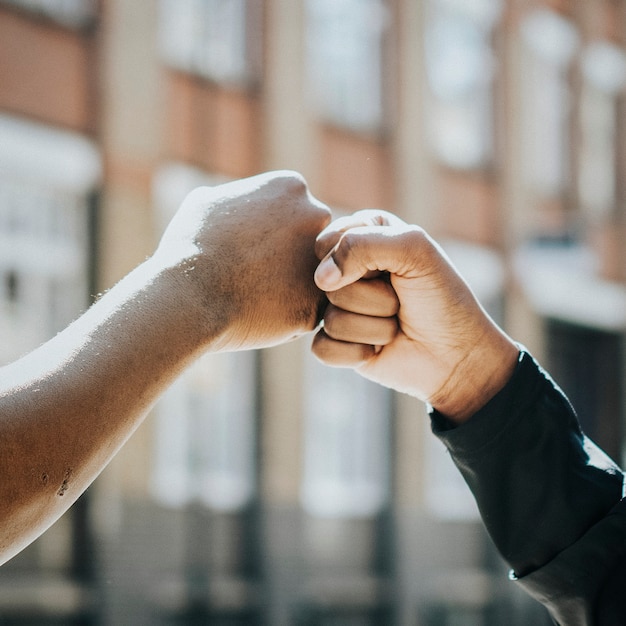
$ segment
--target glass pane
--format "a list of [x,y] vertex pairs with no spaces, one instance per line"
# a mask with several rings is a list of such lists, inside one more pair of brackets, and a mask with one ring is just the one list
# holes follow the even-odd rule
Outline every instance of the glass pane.
[[37,184],[5,179],[0,181],[0,288],[0,362],[7,362],[34,348],[70,323],[87,304],[88,284],[88,221],[86,200],[72,194]]
[[[241,510],[247,506],[255,494],[256,476],[256,352],[251,352],[205,354],[182,375],[166,393],[157,406],[151,490],[156,500],[165,506],[182,507],[195,502],[217,511],[229,512]],[[182,163],[169,163],[158,169],[153,181],[154,205],[159,230],[163,231],[187,194],[195,187],[223,183],[224,179]]]
[[522,58],[522,86],[521,101],[522,111],[524,163],[523,173],[530,189],[540,195],[548,198],[557,196],[569,185],[570,173],[569,153],[570,141],[569,122],[572,103],[572,97],[567,75],[567,71],[578,45],[578,37],[574,28],[568,21],[556,14],[548,11],[537,11],[530,14],[522,24],[522,38],[525,48]]
[[303,481],[301,489],[301,500],[306,511],[314,515],[333,517],[369,517],[379,512],[388,500],[388,486],[390,431],[390,391],[369,382],[350,370],[325,367],[309,355],[306,362],[305,417],[305,447]]
[[492,31],[501,10],[501,1],[487,0],[469,5],[451,0],[430,0],[425,35],[426,70],[432,97],[429,113],[430,121],[430,141],[436,156],[445,164],[460,169],[468,169],[487,165],[493,156],[493,82],[495,71],[495,61],[491,43]]
[[389,14],[382,0],[308,0],[307,5],[307,66],[309,87],[316,113],[328,121],[357,130],[374,131],[381,127],[383,119],[383,37],[389,22]]
[[243,83],[254,79],[254,66],[252,62],[253,53],[250,42],[255,38],[250,37],[249,24],[256,23],[252,18],[252,14],[259,11],[259,5],[256,1],[236,0],[160,0],[159,35],[161,52],[165,61],[173,67],[221,82]]

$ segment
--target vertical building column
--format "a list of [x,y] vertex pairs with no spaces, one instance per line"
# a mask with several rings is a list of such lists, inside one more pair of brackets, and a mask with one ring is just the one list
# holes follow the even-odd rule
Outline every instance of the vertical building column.
[[101,58],[102,77],[100,106],[102,110],[101,142],[105,158],[105,182],[106,194],[102,201],[100,242],[107,255],[100,259],[100,285],[106,289],[152,251],[154,243],[151,204],[151,185],[153,169],[160,152],[162,99],[159,68],[155,55],[157,26],[157,2],[128,3],[121,0],[108,0],[103,3]]
[[[516,249],[524,243],[532,224],[532,203],[522,174],[524,166],[523,149],[525,126],[523,122],[524,87],[522,80],[526,52],[520,33],[522,21],[527,14],[527,8],[523,2],[513,2],[506,5],[503,17],[503,30],[501,40],[501,54],[504,59],[501,90],[503,109],[498,130],[502,159],[501,170],[501,203],[504,247],[508,252],[507,264],[511,265]],[[527,346],[541,362],[545,357],[542,320],[531,307],[519,284],[513,280],[506,294],[505,309],[505,328],[510,335]]]
[[[435,213],[433,163],[430,157],[425,125],[426,87],[424,37],[425,3],[412,0],[398,0],[394,6],[398,31],[397,50],[398,68],[394,135],[392,147],[395,173],[396,212],[409,223],[417,223],[431,233],[438,222]],[[394,518],[397,548],[395,559],[398,601],[398,618],[400,625],[414,622],[416,598],[420,595],[422,553],[414,532],[423,516],[425,507],[424,463],[426,446],[426,437],[430,436],[424,423],[428,418],[423,404],[414,398],[398,393],[396,397],[393,466],[395,487],[394,502]]]
[[[399,60],[397,84],[398,88],[395,132],[393,148],[396,167],[396,193],[398,214],[410,223],[416,223],[428,230],[435,224],[431,169],[425,133],[425,94],[424,49],[422,33],[424,26],[424,3],[402,0],[396,4],[398,36],[397,44],[397,56]],[[425,418],[425,412],[421,404],[414,399],[398,394],[397,406],[396,439],[397,452],[396,459],[397,495],[400,506],[418,506],[423,494],[420,477],[419,459],[423,458],[419,441],[423,430],[420,419]]]
[[[100,203],[98,242],[100,253],[98,260],[98,290],[106,290],[154,251],[155,243],[151,192],[153,171],[160,154],[162,100],[158,60],[155,55],[157,26],[157,0],[135,3],[118,0],[108,0],[102,3],[102,30],[99,62],[101,67],[100,100],[102,126],[99,130],[104,161],[104,193]],[[99,480],[108,500],[123,482],[125,491],[145,494],[150,467],[150,421],[126,446]]]
[[265,134],[265,168],[270,169],[294,169],[306,175],[314,193],[319,176],[316,167],[318,161],[315,133],[306,99],[306,75],[305,0],[266,0],[264,44],[265,66],[263,87],[265,116],[264,120]]

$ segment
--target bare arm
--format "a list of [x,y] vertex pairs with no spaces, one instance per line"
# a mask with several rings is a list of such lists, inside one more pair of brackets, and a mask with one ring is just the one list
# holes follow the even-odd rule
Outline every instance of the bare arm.
[[24,358],[0,370],[0,530],[0,562],[6,561],[45,530],[76,500],[133,432],[162,391],[197,355],[206,350],[237,350],[273,345],[314,329],[324,297],[311,280],[316,261],[313,248],[315,236],[329,221],[329,211],[310,196],[303,181],[295,175],[277,172],[214,188],[196,190],[186,199],[154,255],[126,277],[66,330]]

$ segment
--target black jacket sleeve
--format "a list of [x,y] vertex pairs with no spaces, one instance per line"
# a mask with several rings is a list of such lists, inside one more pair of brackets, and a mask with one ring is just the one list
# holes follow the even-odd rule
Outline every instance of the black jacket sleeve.
[[622,502],[624,477],[620,468],[583,434],[573,410],[563,393],[527,352],[522,351],[515,373],[504,389],[466,423],[455,428],[441,415],[431,409],[433,432],[443,441],[474,495],[486,527],[499,551],[512,568],[511,576],[547,608],[556,622],[565,626],[626,624],[626,501]]

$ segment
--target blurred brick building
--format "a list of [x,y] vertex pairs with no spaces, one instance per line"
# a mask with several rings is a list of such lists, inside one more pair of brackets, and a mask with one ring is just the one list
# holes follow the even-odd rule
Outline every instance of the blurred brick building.
[[[626,6],[620,0],[227,0],[0,0],[0,358],[5,363],[52,335],[152,251],[165,224],[189,189],[280,167],[302,171],[314,193],[338,214],[376,205],[429,229],[442,243],[492,315],[546,364],[571,397],[588,432],[618,459],[622,459],[624,394],[623,334],[626,328],[625,167]],[[505,581],[506,567],[492,551],[467,492],[439,445],[430,436],[422,405],[368,384],[349,372],[323,368],[309,356],[306,341],[256,353],[205,357],[176,383],[118,457],[70,513],[36,543],[0,570],[0,623],[212,624],[540,624],[544,614]]]

